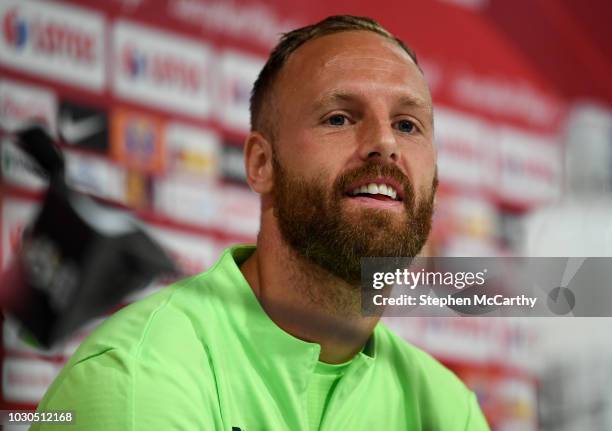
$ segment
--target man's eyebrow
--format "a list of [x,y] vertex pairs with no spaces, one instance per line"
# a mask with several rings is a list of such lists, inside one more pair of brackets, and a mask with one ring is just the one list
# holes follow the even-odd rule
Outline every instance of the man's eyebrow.
[[[342,91],[332,91],[322,95],[316,99],[313,106],[314,106],[315,111],[337,102],[357,102],[361,99],[359,95],[353,93]],[[432,111],[431,104],[426,102],[425,100],[419,97],[410,95],[404,95],[398,101],[398,106],[405,107],[415,108],[430,112]]]
[[430,103],[427,102],[421,98],[413,96],[403,96],[399,99],[398,106],[404,106],[416,108],[431,111],[432,108]]
[[341,91],[333,91],[324,94],[315,100],[314,105],[313,104],[315,110],[318,110],[336,102],[354,102],[359,100],[358,96],[347,92]]
[[409,96],[405,96],[399,99],[399,107],[406,107],[420,111],[421,111],[425,114],[427,118],[427,122],[431,126],[433,126],[433,108],[432,104],[427,102],[423,99],[418,97]]

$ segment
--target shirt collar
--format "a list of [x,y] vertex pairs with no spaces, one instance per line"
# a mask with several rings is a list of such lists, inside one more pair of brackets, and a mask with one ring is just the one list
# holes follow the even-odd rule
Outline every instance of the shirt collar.
[[[319,344],[305,341],[297,338],[283,330],[272,321],[260,304],[252,289],[238,267],[257,249],[252,245],[238,245],[226,249],[217,265],[217,271],[221,271],[224,278],[229,279],[231,288],[225,289],[219,293],[222,297],[223,303],[229,306],[239,306],[244,308],[243,312],[234,314],[241,317],[235,324],[233,329],[241,338],[241,342],[250,344],[250,351],[261,352],[256,361],[266,368],[270,366],[281,367],[277,371],[283,373],[289,373],[300,380],[295,382],[304,387],[308,381],[302,381],[298,376],[312,373],[318,361],[321,348]],[[374,362],[376,355],[375,331],[364,347],[353,360],[346,373],[365,367],[369,368]],[[294,373],[299,368],[303,369],[304,373]],[[287,369],[283,369],[283,365],[287,365]]]

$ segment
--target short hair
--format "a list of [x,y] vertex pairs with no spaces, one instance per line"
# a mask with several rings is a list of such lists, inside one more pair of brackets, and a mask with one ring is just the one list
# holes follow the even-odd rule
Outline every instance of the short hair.
[[265,118],[266,102],[271,96],[274,83],[280,71],[292,53],[308,41],[326,35],[347,31],[362,30],[376,33],[394,42],[407,53],[418,67],[417,57],[414,51],[401,40],[389,32],[376,21],[370,18],[348,15],[334,15],[326,18],[318,23],[296,29],[282,35],[280,41],[273,50],[255,82],[252,91],[250,99],[250,118],[252,131],[267,131],[274,135],[274,129]]

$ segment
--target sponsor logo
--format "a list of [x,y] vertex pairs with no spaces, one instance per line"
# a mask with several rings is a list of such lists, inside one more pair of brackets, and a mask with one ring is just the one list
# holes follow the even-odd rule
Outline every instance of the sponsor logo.
[[113,28],[113,48],[115,63],[113,82],[115,90],[119,96],[129,100],[153,105],[161,109],[198,116],[207,115],[212,105],[210,92],[211,68],[211,50],[201,42],[173,34],[123,21],[119,21]]
[[107,158],[98,156],[84,154],[75,152],[65,151],[66,164],[67,168],[66,173],[67,181],[69,185],[80,191],[116,201],[121,203],[125,202],[125,192],[124,188],[125,174],[123,169],[110,162]]
[[28,359],[13,357],[9,357],[4,360],[2,371],[2,390],[5,400],[15,402],[23,402],[37,404],[59,371],[60,366],[41,359]]
[[157,174],[162,172],[164,165],[164,152],[165,148],[162,130],[162,122],[158,119],[141,113],[124,110],[114,111],[113,117],[111,151],[114,159],[128,168],[147,173]]
[[18,16],[17,8],[13,8],[6,13],[2,21],[3,30],[3,34],[8,44],[16,49],[21,49],[26,45],[28,34],[28,26],[26,21]]
[[168,177],[160,181],[156,181],[154,185],[154,210],[158,212],[187,223],[209,227],[214,227],[216,219],[219,215],[221,197],[218,191],[220,189],[210,184],[199,184],[193,181],[185,181],[179,178]]
[[232,51],[227,51],[220,57],[221,80],[219,87],[219,96],[221,108],[219,111],[221,115],[221,119],[226,126],[241,132],[247,132],[250,128],[250,115],[249,110],[250,94],[254,83],[260,71],[264,64],[264,60],[254,57],[245,55]]
[[150,176],[144,173],[130,170],[126,174],[125,190],[127,206],[128,205],[133,208],[145,208],[151,205],[153,189],[152,180]]
[[556,125],[561,117],[562,110],[560,101],[526,81],[487,77],[468,74],[461,74],[452,83],[452,95],[461,104],[489,114],[499,115],[508,119],[523,122],[531,126],[542,127],[547,130]]
[[98,89],[103,86],[104,76],[103,54],[104,32],[104,21],[101,14],[73,6],[68,7],[53,3],[25,0],[27,1],[7,0],[0,5],[0,20],[2,27],[0,42],[0,62],[40,75],[52,77],[67,82]]
[[145,229],[164,249],[172,258],[176,263],[182,274],[187,275],[191,275],[201,273],[210,267],[215,261],[218,255],[214,242],[209,237],[188,234],[175,230],[158,226],[148,225],[144,225]]
[[494,187],[492,183],[496,176],[494,165],[495,159],[495,146],[491,144],[493,127],[477,117],[449,109],[441,108],[436,113],[436,143],[438,147],[438,160],[440,176],[440,180],[444,183],[459,187],[481,189],[489,186]]
[[521,130],[506,128],[500,130],[496,141],[499,145],[498,165],[499,169],[499,183],[497,191],[502,198],[517,203],[526,204],[547,203],[559,197],[561,192],[562,168],[562,148],[554,142],[552,138],[545,135],[532,134]]
[[127,123],[124,130],[123,136],[127,152],[131,158],[136,159],[141,163],[147,165],[154,159],[155,152],[156,130],[146,121],[136,119]]
[[243,187],[229,186],[229,185],[219,189],[220,200],[220,207],[217,213],[216,226],[220,229],[231,232],[235,234],[247,236],[255,239],[259,229],[260,215],[260,200],[258,195],[250,190]]
[[218,137],[213,133],[209,131],[177,123],[170,123],[166,129],[166,137],[165,141],[167,146],[168,164],[168,174],[173,177],[190,178],[196,181],[214,181],[218,178],[220,151],[220,146]]
[[6,12],[3,19],[3,32],[7,45],[19,50],[24,50],[28,44],[36,51],[42,54],[64,57],[72,61],[91,63],[95,60],[95,53],[93,49],[95,41],[92,35],[58,22],[44,20],[37,17],[28,17],[15,6]]
[[225,141],[222,149],[221,168],[222,179],[246,185],[246,174],[244,164],[244,160],[242,147],[240,143],[231,142]]
[[29,201],[13,199],[7,199],[3,201],[2,210],[2,268],[5,268],[21,245],[21,240],[24,228],[34,217],[40,205],[40,204]]
[[253,86],[254,80],[242,80],[234,78],[228,80],[227,84],[228,94],[228,98],[231,102],[236,104],[245,105],[249,103],[251,90]]
[[72,146],[101,151],[108,151],[108,121],[106,112],[89,107],[63,101],[60,106],[59,121],[59,132],[65,143]]
[[0,147],[0,153],[2,177],[7,182],[20,187],[35,191],[39,191],[46,187],[48,183],[44,172],[37,163],[29,155],[24,152],[11,141],[7,140],[2,140]]
[[26,85],[21,84],[17,82],[3,79],[0,83],[0,127],[10,132],[14,132],[22,128],[29,123],[35,122],[47,127],[53,133],[55,133],[57,104],[55,96],[53,92],[41,87]]
[[279,16],[267,2],[256,1],[247,3],[234,0],[176,0],[168,3],[168,14],[187,23],[201,27],[204,32],[214,32],[226,37],[241,39],[249,43],[256,43],[266,48],[274,46],[278,40],[278,35],[304,25],[299,22]]
[[147,57],[142,53],[138,51],[135,47],[127,45],[124,49],[122,56],[122,61],[121,65],[129,76],[134,79],[145,75],[147,66]]
[[195,92],[199,91],[203,84],[203,75],[199,67],[196,63],[190,63],[178,56],[168,52],[147,52],[134,46],[126,45],[121,55],[122,61],[121,65],[125,74],[134,80],[142,79],[151,81],[152,84],[164,87],[173,87],[182,92]]
[[215,229],[227,233],[255,239],[259,227],[260,213],[260,205],[259,196],[253,192],[243,187],[228,185],[223,186],[203,185],[192,182],[170,179],[155,183],[154,198],[154,210],[179,220],[192,224]]

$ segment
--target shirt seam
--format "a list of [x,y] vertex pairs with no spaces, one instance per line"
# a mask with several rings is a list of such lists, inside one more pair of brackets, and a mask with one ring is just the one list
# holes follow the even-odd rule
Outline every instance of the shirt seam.
[[80,359],[73,364],[72,363],[71,369],[84,362],[95,358],[103,355],[115,349],[114,347],[109,347]]
[[[205,273],[194,276],[185,283],[174,287],[166,287],[166,289],[173,289],[168,294],[164,301],[155,308],[149,317],[146,324],[133,355],[134,360],[139,360],[141,352],[151,326],[160,311],[167,307],[170,302],[179,289],[184,288],[192,284],[196,280],[207,273]],[[135,404],[136,396],[135,398],[137,373],[138,368],[133,365],[135,364],[130,364],[133,377],[130,381],[131,382],[130,393],[130,401],[132,405],[130,411],[130,431],[135,430],[135,409]]]

